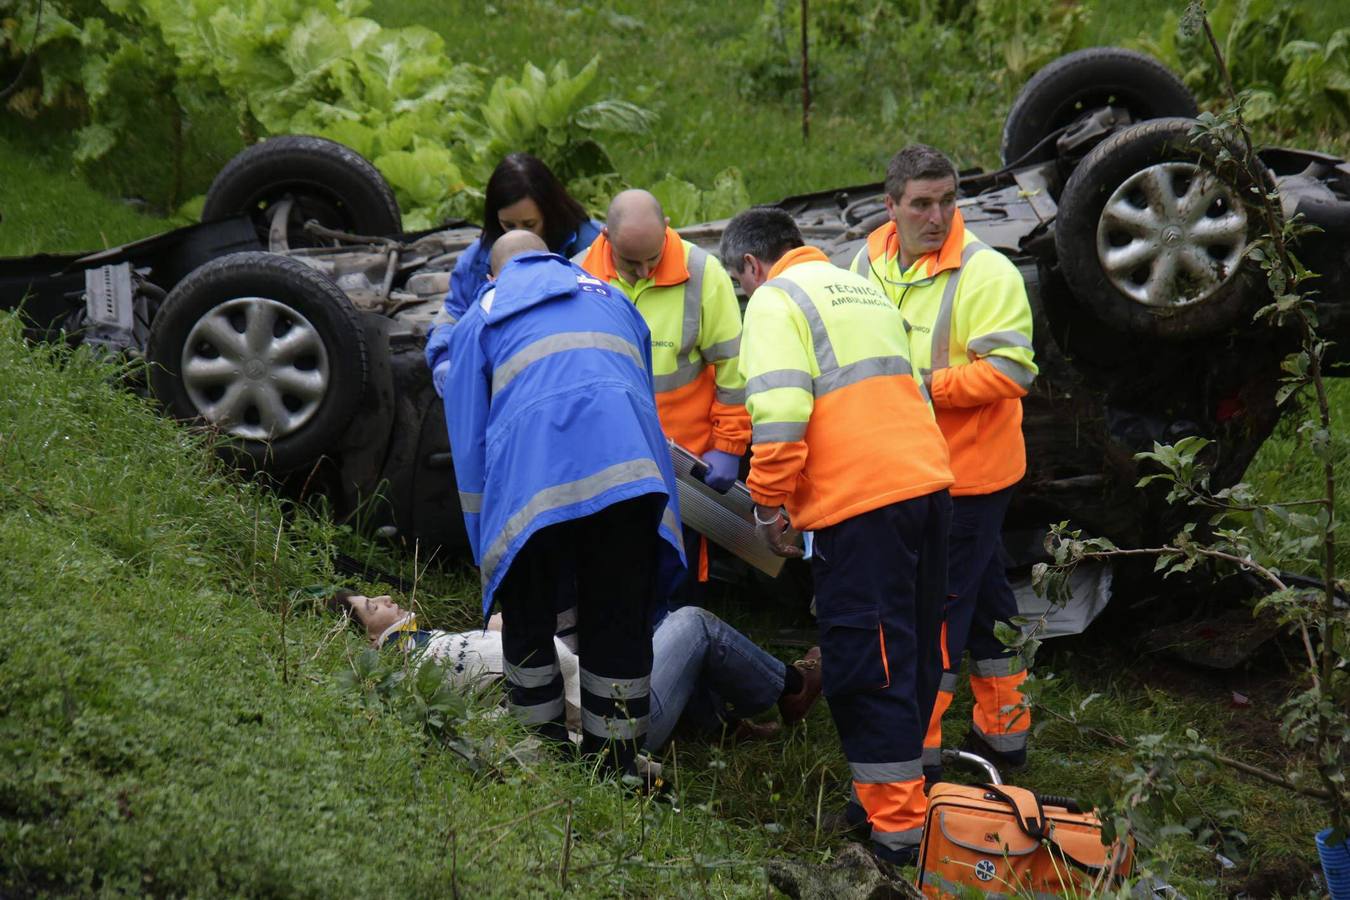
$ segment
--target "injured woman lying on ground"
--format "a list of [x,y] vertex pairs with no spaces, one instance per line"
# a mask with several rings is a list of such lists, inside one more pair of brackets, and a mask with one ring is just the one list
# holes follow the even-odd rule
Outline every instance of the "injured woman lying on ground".
[[[684,729],[741,740],[767,738],[782,728],[778,722],[755,722],[750,719],[777,704],[783,724],[792,725],[803,719],[822,691],[818,648],[814,647],[790,666],[772,656],[708,610],[684,606],[664,616],[653,632],[649,750],[659,749],[669,739],[677,724]],[[329,605],[363,627],[374,646],[415,654],[419,662],[434,660],[443,666],[447,679],[468,689],[502,678],[504,666],[499,615],[493,615],[484,631],[450,632],[419,628],[415,613],[402,608],[387,595],[372,597],[340,590]],[[563,676],[569,725],[579,722],[579,676],[575,649],[566,635],[553,641]]]

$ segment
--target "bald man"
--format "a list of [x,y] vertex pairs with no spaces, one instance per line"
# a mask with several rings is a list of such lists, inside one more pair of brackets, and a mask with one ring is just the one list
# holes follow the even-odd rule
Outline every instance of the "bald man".
[[[741,316],[733,285],[718,259],[683,239],[671,228],[658,200],[646,190],[627,190],[617,195],[610,205],[605,228],[586,253],[575,259],[590,273],[625,292],[651,328],[657,409],[665,435],[707,463],[706,483],[723,493],[734,483],[750,437],[750,421],[744,405],[745,382],[739,370]],[[692,531],[685,530],[686,546],[691,555],[690,570],[699,583],[707,580],[706,542]],[[698,592],[692,583],[683,596],[684,602],[697,602]]]
[[682,579],[683,555],[673,472],[654,403],[649,330],[639,314],[621,293],[548,250],[536,235],[518,230],[497,239],[489,259],[494,279],[452,329],[444,400],[461,506],[474,558],[481,571],[484,618],[500,606],[509,703],[514,716],[565,747],[563,680],[554,643],[559,597],[575,598],[580,661],[582,752],[599,756],[605,768],[631,774],[648,729],[653,611]]

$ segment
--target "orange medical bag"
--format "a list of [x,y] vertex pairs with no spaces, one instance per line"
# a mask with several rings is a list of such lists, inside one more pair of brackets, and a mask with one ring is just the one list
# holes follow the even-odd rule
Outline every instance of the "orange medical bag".
[[1039,796],[1027,789],[1006,785],[964,785],[939,783],[931,789],[919,859],[919,885],[926,896],[937,898],[959,896],[965,886],[1003,895],[1059,895],[1084,892],[1094,884],[1108,886],[1130,873],[1133,863],[1134,840],[1129,835],[1108,847],[1102,844],[1100,819],[1093,812],[1081,812],[1074,801],[1064,798]]

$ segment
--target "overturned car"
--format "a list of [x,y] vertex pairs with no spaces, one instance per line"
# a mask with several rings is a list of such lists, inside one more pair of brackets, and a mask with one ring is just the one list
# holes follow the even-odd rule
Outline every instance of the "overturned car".
[[[1244,253],[1261,226],[1242,194],[1277,187],[1285,217],[1299,215],[1322,229],[1301,239],[1299,257],[1320,277],[1315,298],[1323,328],[1333,340],[1350,329],[1343,297],[1350,272],[1350,163],[1324,154],[1278,147],[1260,151],[1261,172],[1239,184],[1220,180],[1189,138],[1198,107],[1179,79],[1153,59],[1124,49],[1100,48],[1072,53],[1048,65],[1025,85],[1005,122],[1000,170],[962,172],[958,201],[968,227],[1015,262],[1025,278],[1035,318],[1035,351],[1041,373],[1024,404],[1029,469],[1008,518],[1008,547],[1017,562],[1035,557],[1045,525],[1065,518],[1124,544],[1165,537],[1174,526],[1160,497],[1136,490],[1135,452],[1191,434],[1212,440],[1215,484],[1238,480],[1279,419],[1275,397],[1289,338],[1250,319],[1265,297],[1264,279]],[[98,253],[0,260],[0,306],[21,307],[33,336],[95,343],[147,357],[151,390],[170,414],[218,429],[247,460],[298,490],[325,492],[337,510],[385,536],[454,548],[465,545],[443,415],[421,355],[459,254],[478,234],[468,222],[403,234],[395,197],[374,167],[346,147],[319,138],[290,135],[249,147],[224,168],[211,186],[202,223]],[[806,237],[846,267],[870,231],[886,220],[881,184],[867,184],[788,198],[778,204],[794,215]],[[723,222],[681,228],[685,238],[715,251]]]

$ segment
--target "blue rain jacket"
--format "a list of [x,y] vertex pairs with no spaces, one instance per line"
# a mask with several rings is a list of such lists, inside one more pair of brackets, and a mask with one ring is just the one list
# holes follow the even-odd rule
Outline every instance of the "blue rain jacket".
[[667,596],[682,577],[684,559],[674,474],[654,403],[649,330],[636,307],[619,292],[558,255],[540,252],[515,257],[449,331],[449,370],[444,403],[462,509],[474,557],[481,570],[485,616],[491,611],[494,593],[521,547],[540,528],[592,514],[613,504],[647,494],[665,495],[667,504],[658,527],[662,540],[658,584]]
[[[425,351],[428,367],[434,370],[437,364],[445,359],[452,327],[459,320],[487,283],[491,246],[484,246],[480,237],[464,250],[451,273],[450,289],[444,300],[442,314],[437,324],[433,325]],[[603,224],[595,220],[588,220],[556,251],[561,255],[570,258],[586,250],[601,232]]]

